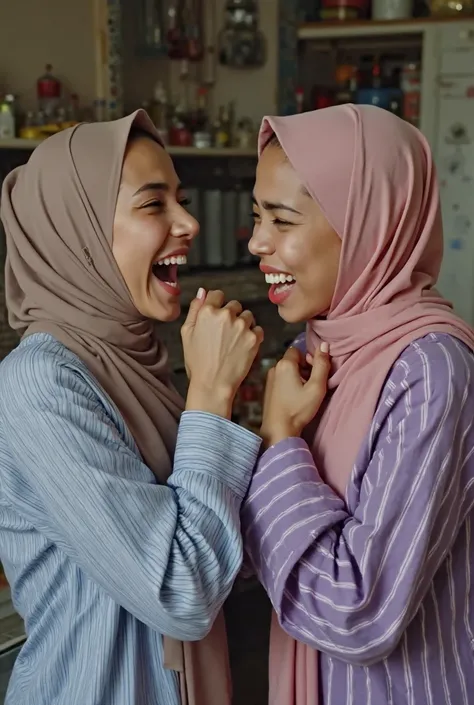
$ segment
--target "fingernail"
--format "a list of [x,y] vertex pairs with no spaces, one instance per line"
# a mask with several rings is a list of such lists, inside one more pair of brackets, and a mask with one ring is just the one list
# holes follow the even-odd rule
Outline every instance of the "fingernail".
[[204,288],[200,287],[197,292],[196,298],[201,300],[204,299],[206,293]]
[[328,354],[329,352],[329,345],[327,342],[323,341],[320,345],[320,351],[324,354]]

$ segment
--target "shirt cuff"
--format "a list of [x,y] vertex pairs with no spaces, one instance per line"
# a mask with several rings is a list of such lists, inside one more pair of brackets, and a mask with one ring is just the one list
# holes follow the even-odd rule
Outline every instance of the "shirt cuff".
[[174,466],[174,472],[186,471],[203,472],[214,477],[225,484],[242,500],[245,496],[259,455],[261,440],[256,434],[226,419],[206,412],[196,411],[187,411],[182,414],[178,434]]

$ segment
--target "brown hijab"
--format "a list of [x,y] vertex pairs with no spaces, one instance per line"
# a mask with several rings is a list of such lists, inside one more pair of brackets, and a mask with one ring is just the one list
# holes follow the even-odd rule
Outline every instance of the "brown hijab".
[[[138,313],[112,254],[113,223],[123,161],[130,130],[134,126],[144,129],[161,143],[157,132],[144,110],[127,117],[113,122],[82,124],[50,137],[35,150],[27,164],[12,171],[5,179],[2,190],[1,215],[6,233],[7,247],[5,286],[10,325],[24,336],[40,332],[52,334],[84,362],[121,412],[144,460],[162,484],[171,474],[179,420],[184,403],[170,383],[166,351],[155,335],[155,324]],[[221,614],[208,637],[204,641],[184,644],[165,637],[165,666],[180,672],[183,705],[227,705],[230,701],[229,673],[224,622]]]

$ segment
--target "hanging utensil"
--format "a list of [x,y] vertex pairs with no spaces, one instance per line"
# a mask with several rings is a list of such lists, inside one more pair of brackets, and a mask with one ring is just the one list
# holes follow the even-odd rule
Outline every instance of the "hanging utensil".
[[225,25],[219,36],[219,60],[222,65],[235,68],[254,68],[264,65],[266,58],[266,46],[265,39],[259,28],[259,12],[256,0],[227,0],[225,12]]
[[187,39],[186,46],[186,53],[189,60],[194,62],[199,61],[203,58],[204,53],[202,32],[202,4],[201,0],[186,0],[184,11],[184,31]]
[[202,73],[202,84],[211,89],[215,84],[216,80],[216,0],[206,0],[207,10],[203,19],[203,29],[205,49]]
[[182,59],[186,58],[186,38],[183,29],[183,13],[184,7],[183,0],[168,0],[167,13],[167,31],[166,36],[168,47],[168,56],[172,59]]
[[165,33],[164,12],[163,0],[141,0],[138,15],[138,21],[139,25],[138,32],[138,43],[137,50],[139,54],[165,55],[167,50]]

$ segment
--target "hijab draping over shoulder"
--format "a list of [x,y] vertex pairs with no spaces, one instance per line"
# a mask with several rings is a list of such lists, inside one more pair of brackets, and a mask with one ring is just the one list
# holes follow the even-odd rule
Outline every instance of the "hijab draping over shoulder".
[[[310,320],[307,325],[307,347],[311,353],[322,339],[330,344],[332,367],[327,402],[317,420],[315,435],[309,440],[318,470],[327,483],[343,498],[359,450],[369,429],[387,375],[400,354],[409,344],[431,332],[448,333],[474,349],[474,332],[454,314],[450,304],[433,288],[439,275],[443,250],[442,225],[437,181],[431,153],[426,140],[417,129],[386,111],[372,106],[345,105],[288,117],[264,117],[259,138],[260,154],[275,133],[292,166],[342,241],[341,259],[335,292],[327,318]],[[271,664],[271,705],[316,705],[318,700],[317,676],[314,655],[310,648],[291,639],[273,622]]]
[[119,408],[146,462],[160,481],[165,481],[170,473],[182,401],[169,384],[166,352],[155,336],[155,326],[137,313],[112,253],[113,222],[124,156],[131,126],[138,124],[159,139],[145,112],[141,111],[124,119],[105,123],[83,124],[59,133],[48,139],[34,151],[28,163],[11,172],[4,181],[2,196],[2,219],[7,236],[6,296],[10,325],[24,335],[40,332],[52,334],[83,360]]
[[[161,144],[157,131],[143,110],[113,122],[82,124],[50,137],[34,151],[27,164],[16,169],[6,177],[2,188],[1,214],[7,238],[6,299],[11,326],[24,336],[40,332],[52,334],[84,362],[121,412],[144,460],[159,482],[164,483],[171,473],[179,419],[185,405],[170,383],[165,349],[156,336],[156,324],[138,314],[112,253],[113,222],[127,142],[132,126],[140,127]],[[230,692],[225,633],[221,614],[207,638],[200,642],[184,644],[165,638],[165,662],[167,667],[181,672],[181,690],[183,705],[228,705]]]

